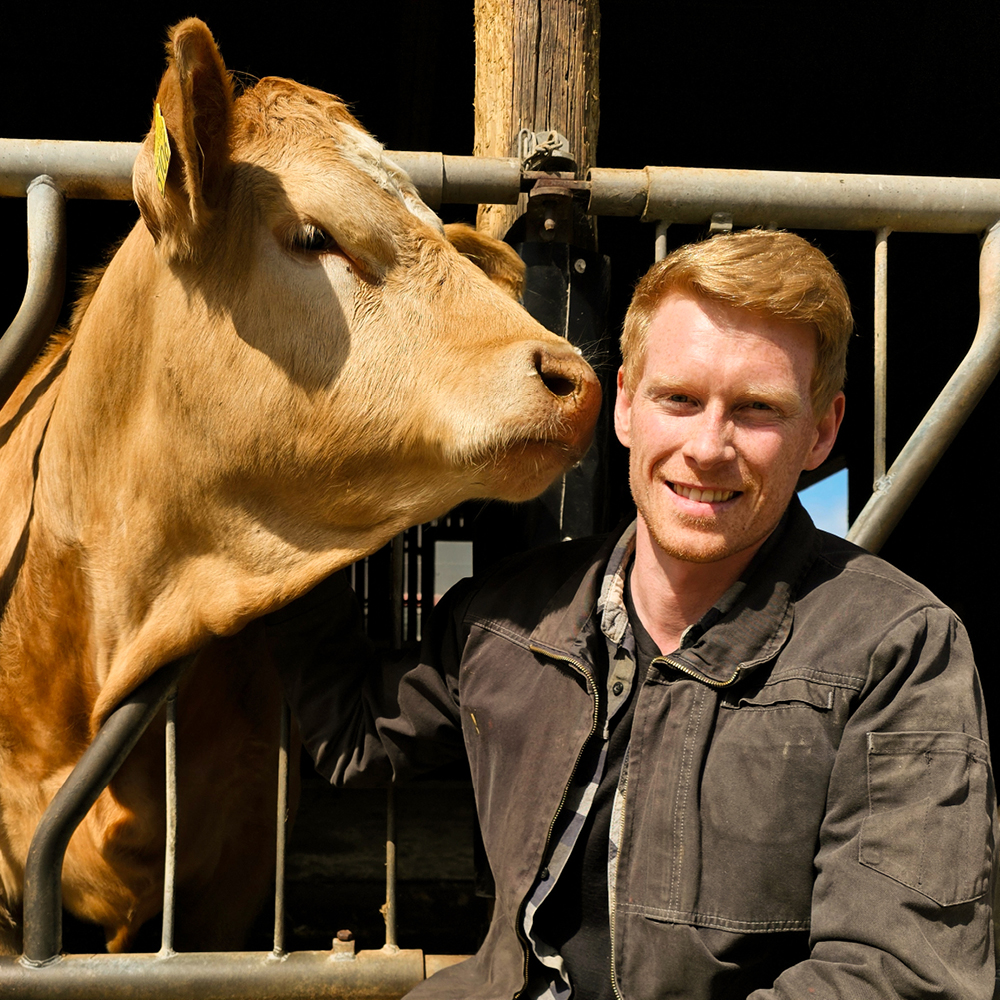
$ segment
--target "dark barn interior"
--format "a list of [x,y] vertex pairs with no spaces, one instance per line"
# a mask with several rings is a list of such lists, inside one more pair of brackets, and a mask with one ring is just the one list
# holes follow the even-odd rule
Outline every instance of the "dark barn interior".
[[[915,0],[907,5],[738,0],[613,0],[601,8],[600,123],[596,163],[608,167],[663,165],[916,175],[996,176],[997,146],[988,136],[1000,113],[995,57],[1000,39],[1000,8],[981,0],[948,5]],[[278,5],[264,21],[241,5],[207,1],[200,4],[69,6],[57,21],[44,9],[21,4],[0,14],[0,52],[5,78],[0,133],[17,138],[139,140],[148,127],[151,102],[163,65],[164,27],[194,12],[208,23],[237,78],[282,74],[345,97],[368,128],[390,148],[469,155],[473,146],[474,12],[472,0],[419,0],[372,4]],[[998,388],[989,390],[881,553],[927,585],[963,617],[976,648],[988,703],[999,691],[988,652],[992,566],[1000,548],[1000,529],[982,510],[992,474],[972,467],[992,437]],[[977,237],[898,234],[890,242],[888,455],[891,461],[971,343],[977,317]],[[324,948],[339,927],[354,930],[362,947],[380,946],[382,793],[330,793],[309,781],[291,853],[290,947]],[[400,945],[435,952],[469,952],[484,926],[487,900],[476,898],[472,800],[460,775],[444,775],[400,795],[400,847]],[[855,308],[856,334],[849,363],[848,410],[837,457],[848,469],[852,520],[870,495],[872,473],[872,234],[805,232],[829,254],[845,278]],[[598,222],[599,251],[610,260],[611,288],[607,339],[596,357],[613,380],[615,340],[632,285],[653,260],[653,228],[632,218]],[[70,274],[93,267],[137,217],[132,203],[74,201],[68,208]],[[24,286],[23,201],[0,201],[5,266],[0,303],[7,322],[15,314]],[[611,528],[629,504],[623,455],[614,445],[609,462],[609,502],[596,519]],[[474,221],[474,206],[444,208],[446,220]],[[670,230],[671,244],[701,235],[693,226]],[[83,951],[102,946],[84,935]]]

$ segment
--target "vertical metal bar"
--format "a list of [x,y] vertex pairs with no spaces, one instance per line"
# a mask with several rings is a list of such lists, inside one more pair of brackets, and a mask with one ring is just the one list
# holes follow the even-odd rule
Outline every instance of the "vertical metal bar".
[[974,341],[966,355],[894,461],[883,480],[850,529],[848,539],[876,553],[881,547],[1000,370],[1000,221],[987,232],[980,254],[980,317]]
[[[387,788],[386,878],[386,900],[382,910],[386,926],[386,948],[396,948],[396,823],[394,787],[390,784]],[[405,533],[401,533],[392,540],[391,548],[392,645],[395,650],[402,649],[403,629],[403,605]]]
[[177,833],[176,732],[177,708],[177,688],[175,684],[166,700],[165,750],[165,785],[166,837],[164,867],[163,908],[160,955],[173,954],[174,899]]
[[387,789],[387,824],[386,847],[386,902],[382,910],[386,926],[386,948],[397,948],[396,925],[396,824],[395,793],[394,786],[390,785]]
[[876,232],[874,290],[874,410],[873,421],[874,443],[874,486],[876,490],[886,471],[887,377],[887,243],[890,232],[889,228],[883,227]]
[[290,708],[283,698],[280,713],[280,734],[278,755],[276,837],[275,890],[274,917],[274,931],[273,954],[283,955],[284,905],[286,848],[288,805],[290,722]]
[[667,233],[670,223],[661,220],[656,223],[655,231],[654,260],[657,261],[662,260],[667,254]]
[[22,961],[27,965],[43,965],[55,959],[60,952],[62,902],[61,877],[64,855],[72,834],[114,775],[162,705],[183,670],[195,658],[193,654],[162,667],[125,698],[110,715],[46,810],[34,833],[25,865],[24,882],[24,943]]
[[393,650],[402,649],[403,625],[403,602],[404,568],[405,532],[394,537],[391,543],[391,563],[390,574],[391,596],[392,631],[391,641]]
[[55,182],[45,174],[30,182],[26,193],[28,257],[28,277],[24,297],[16,317],[0,340],[0,408],[6,402],[30,367],[55,327],[64,297],[66,264],[66,227],[64,198]]

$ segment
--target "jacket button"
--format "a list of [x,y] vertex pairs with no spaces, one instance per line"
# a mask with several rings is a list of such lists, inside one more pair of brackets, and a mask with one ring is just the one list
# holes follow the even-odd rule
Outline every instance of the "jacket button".
[[624,689],[624,685],[620,681],[614,683],[612,689],[613,694],[617,696],[621,695]]
[[539,876],[540,880],[544,882],[548,880],[550,875],[548,867],[544,867],[541,871]]

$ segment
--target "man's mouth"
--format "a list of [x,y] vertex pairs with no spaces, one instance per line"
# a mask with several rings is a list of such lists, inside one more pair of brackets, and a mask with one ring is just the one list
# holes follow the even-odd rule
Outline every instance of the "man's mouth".
[[737,495],[739,491],[712,489],[700,489],[667,481],[670,488],[679,495],[694,501],[710,503],[723,502],[731,499]]

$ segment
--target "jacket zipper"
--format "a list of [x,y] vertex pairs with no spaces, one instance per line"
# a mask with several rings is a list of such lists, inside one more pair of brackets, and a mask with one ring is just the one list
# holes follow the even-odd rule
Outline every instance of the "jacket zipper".
[[[618,878],[621,850],[622,844],[618,844],[618,853],[615,860],[615,871],[614,890],[611,894],[609,901],[610,943],[610,965],[611,981],[615,997],[619,1000],[624,1000],[618,985],[616,973],[615,950],[615,921]],[[624,819],[627,802],[628,774],[627,769],[621,791],[621,811],[622,815],[621,832],[625,829]],[[626,753],[626,764],[629,758]]]
[[[591,728],[576,758],[568,781],[564,788],[556,811],[550,823],[543,846],[543,861],[546,854],[556,822],[563,808],[585,748],[597,729],[599,716],[598,709],[598,695],[596,683],[581,661],[575,660],[569,657],[538,646],[529,646],[530,652],[566,663],[583,676],[588,685],[593,691],[593,712]],[[526,899],[518,911],[516,929],[518,937],[522,943],[524,954],[523,984],[512,1000],[519,1000],[528,984],[530,955],[531,946],[523,931],[523,920]]]
[[653,658],[652,663],[663,662],[690,677],[712,688],[719,689],[731,686],[738,678],[741,672],[741,667],[737,666],[730,677],[725,680],[717,680],[697,670],[681,660],[668,655]]

